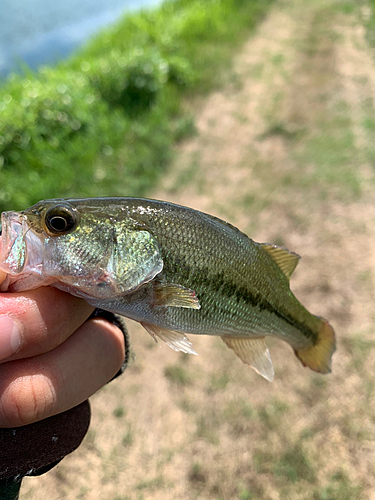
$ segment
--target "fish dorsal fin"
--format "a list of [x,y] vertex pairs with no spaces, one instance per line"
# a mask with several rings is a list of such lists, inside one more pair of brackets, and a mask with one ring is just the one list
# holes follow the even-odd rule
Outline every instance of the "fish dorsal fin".
[[282,271],[289,280],[291,276],[299,261],[300,257],[299,255],[284,248],[276,245],[266,243],[262,243],[261,246],[272,258]]
[[152,336],[156,343],[158,343],[157,338],[158,338],[165,342],[171,348],[176,351],[180,351],[185,353],[197,355],[190,340],[182,333],[167,329],[163,328],[147,323],[141,322],[140,324],[145,328],[148,333]]
[[265,338],[251,338],[221,337],[222,339],[229,348],[233,349],[239,358],[245,363],[249,365],[258,373],[272,383],[274,376],[274,370],[269,350],[265,342]]
[[160,283],[156,282],[153,285],[153,306],[164,306],[188,308],[196,309],[200,309],[199,301],[194,290],[186,288],[180,285]]

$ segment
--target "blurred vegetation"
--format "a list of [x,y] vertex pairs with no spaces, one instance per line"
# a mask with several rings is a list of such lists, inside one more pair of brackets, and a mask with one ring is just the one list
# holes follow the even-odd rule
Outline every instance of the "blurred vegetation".
[[118,24],[95,37],[86,48],[55,68],[43,67],[37,74],[12,75],[0,89],[0,174],[1,178],[0,209],[22,209],[43,198],[74,196],[123,195],[140,196],[152,187],[170,158],[171,146],[194,131],[193,119],[184,112],[182,102],[185,97],[205,93],[219,82],[220,69],[229,65],[234,48],[239,44],[264,14],[272,0],[176,0],[167,2],[157,9],[127,15]]
[[369,41],[372,46],[375,46],[375,0],[368,0],[368,4],[370,8],[370,11],[368,16],[367,27],[367,37]]

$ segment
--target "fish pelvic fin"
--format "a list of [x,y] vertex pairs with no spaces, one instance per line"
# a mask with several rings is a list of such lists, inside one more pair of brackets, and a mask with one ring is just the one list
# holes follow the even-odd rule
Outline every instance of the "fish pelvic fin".
[[197,355],[194,349],[192,344],[185,334],[171,330],[147,323],[142,322],[140,323],[158,344],[158,338],[166,343],[170,347],[174,350],[184,352],[184,353]]
[[298,263],[300,259],[299,255],[284,248],[276,245],[265,243],[259,244],[272,258],[284,274],[289,280]]
[[332,356],[336,348],[336,346],[334,330],[326,320],[322,319],[322,323],[315,345],[299,350],[295,350],[296,355],[304,365],[317,372],[324,374],[331,372],[331,366]]
[[265,342],[265,338],[253,338],[221,337],[225,344],[234,351],[241,360],[246,364],[247,364],[259,374],[267,380],[272,382],[274,377],[274,370],[269,350]]
[[186,288],[180,285],[172,284],[155,283],[153,286],[153,306],[159,306],[180,307],[185,308],[200,309],[199,301],[194,290]]

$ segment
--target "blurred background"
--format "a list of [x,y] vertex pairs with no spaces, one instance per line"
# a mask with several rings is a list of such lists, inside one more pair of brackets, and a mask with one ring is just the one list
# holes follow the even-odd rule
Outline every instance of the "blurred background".
[[[338,336],[332,374],[323,377],[302,367],[287,344],[268,342],[275,367],[275,381],[271,385],[248,368],[217,338],[190,336],[198,356],[183,355],[157,345],[139,325],[128,321],[136,358],[130,369],[92,398],[93,422],[83,445],[46,476],[24,479],[22,494],[27,499],[143,500],[176,499],[255,500],[346,500],[375,499],[374,302],[375,280],[375,140],[375,2],[368,0],[177,0],[136,8],[117,19],[117,13],[135,5],[115,0],[105,9],[96,1],[88,13],[82,2],[50,17],[51,6],[35,0],[22,7],[7,1],[0,22],[0,153],[0,210],[22,209],[43,198],[82,196],[145,196],[167,200],[209,212],[236,225],[256,241],[281,244],[303,256],[291,280],[292,290],[310,311],[329,319]],[[53,60],[33,51],[43,39],[51,43]],[[57,30],[60,38],[55,46],[49,37]],[[74,45],[68,35],[69,26],[74,28]]]

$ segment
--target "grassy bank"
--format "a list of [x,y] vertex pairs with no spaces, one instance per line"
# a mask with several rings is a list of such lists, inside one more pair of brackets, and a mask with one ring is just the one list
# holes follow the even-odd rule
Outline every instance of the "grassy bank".
[[21,209],[45,197],[116,195],[141,195],[153,185],[169,160],[172,144],[194,131],[193,119],[183,112],[182,101],[186,96],[206,92],[218,84],[221,69],[229,66],[234,50],[264,14],[272,0],[205,0],[178,0],[166,3],[157,9],[128,15],[117,24],[94,38],[84,50],[55,68],[42,68],[39,73],[12,77],[0,90],[0,209]]

